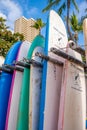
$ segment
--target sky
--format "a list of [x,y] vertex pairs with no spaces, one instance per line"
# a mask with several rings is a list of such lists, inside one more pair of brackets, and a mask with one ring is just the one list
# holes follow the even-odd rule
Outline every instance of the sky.
[[7,19],[7,25],[9,25],[12,31],[14,28],[14,21],[18,18],[22,16],[25,16],[27,18],[32,18],[36,19],[38,18],[42,18],[44,22],[46,21],[47,17],[47,13],[42,13],[42,9],[46,6],[47,3],[46,0],[0,0],[0,16],[2,16]]
[[[22,16],[25,16],[27,18],[35,18],[33,19],[41,18],[43,21],[44,22],[46,23],[47,22],[47,18],[49,13],[49,11],[45,13],[42,13],[42,10],[45,6],[46,8],[47,2],[49,0],[0,0],[0,16],[4,17],[6,20],[7,18],[7,20],[6,24],[11,28],[9,29],[13,31],[14,29],[14,21]],[[84,16],[84,8],[87,7],[87,3],[86,5],[85,0],[77,0],[78,5],[79,3],[79,7],[80,13],[78,14],[77,15],[79,19],[83,14]],[[81,43],[79,44],[83,44],[83,38],[82,34],[81,34],[79,42]],[[42,33],[45,37],[45,29],[44,30],[43,28]],[[71,14],[73,10],[73,5],[71,8]],[[65,0],[60,0],[63,1]]]

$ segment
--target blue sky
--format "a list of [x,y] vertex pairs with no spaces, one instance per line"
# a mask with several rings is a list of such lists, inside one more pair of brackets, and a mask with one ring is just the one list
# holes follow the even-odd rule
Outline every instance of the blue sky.
[[31,18],[31,17],[35,19],[40,18],[42,18],[44,22],[45,22],[47,18],[47,14],[49,13],[42,13],[43,6],[44,8],[47,2],[45,1],[47,0],[36,0],[38,1],[34,0],[0,0],[0,16],[2,16],[7,19],[7,24],[10,25],[10,28],[13,29],[14,23],[14,21],[18,18],[22,16],[25,16],[27,18]]
[[[31,18],[31,17],[35,19],[39,18],[43,18],[41,19],[45,22],[47,21],[47,17],[49,12],[45,13],[42,13],[42,9],[47,5],[47,0],[0,0],[0,16],[1,16],[7,19],[7,23],[6,23],[10,28],[13,32],[14,28],[14,21],[18,18],[22,16],[25,16],[27,18]],[[80,13],[78,14],[77,15],[79,19],[84,13],[84,8],[87,7],[87,3],[86,5],[85,0],[77,0],[77,1],[79,5]],[[79,42],[81,44],[83,44],[83,38],[81,34]],[[42,30],[43,35],[45,35],[45,29]],[[71,12],[73,10],[73,6],[72,8]]]

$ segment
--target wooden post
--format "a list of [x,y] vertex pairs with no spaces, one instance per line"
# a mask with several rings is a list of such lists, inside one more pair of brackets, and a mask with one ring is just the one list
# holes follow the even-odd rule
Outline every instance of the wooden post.
[[84,36],[85,48],[86,61],[86,65],[87,63],[87,18],[85,18],[83,22],[83,30]]
[[[85,43],[84,42],[85,46],[85,50],[86,62],[87,65],[87,18],[85,18],[83,22],[83,29],[84,37],[84,41]],[[86,81],[86,118],[87,116],[87,77],[85,77]],[[86,120],[86,130],[87,130],[87,118]]]

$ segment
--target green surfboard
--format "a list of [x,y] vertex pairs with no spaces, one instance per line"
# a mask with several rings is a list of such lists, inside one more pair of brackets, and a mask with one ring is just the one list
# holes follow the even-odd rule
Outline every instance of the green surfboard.
[[[21,92],[20,97],[19,110],[18,115],[17,130],[28,130],[29,128],[29,124],[28,126],[29,120],[29,92],[30,88],[29,90],[30,78],[30,68],[25,68],[24,71],[23,79],[22,84]],[[45,41],[43,37],[44,36],[39,35],[37,36],[36,37],[33,41],[30,47],[27,57],[27,59],[31,59],[33,52],[35,48],[40,47],[44,48],[44,45]]]

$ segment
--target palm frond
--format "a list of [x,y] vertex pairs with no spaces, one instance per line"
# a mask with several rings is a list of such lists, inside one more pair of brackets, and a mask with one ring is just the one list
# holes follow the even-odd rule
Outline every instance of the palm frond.
[[65,11],[66,6],[65,1],[60,7],[57,12],[58,12],[59,16],[60,14],[60,17],[63,11],[64,9]]
[[37,29],[39,28],[39,27],[37,23],[34,23],[36,24],[29,26]]
[[52,7],[58,4],[61,0],[54,0],[56,1],[51,0],[49,4],[42,10],[42,12],[46,12],[47,11]]
[[72,0],[73,5],[74,5],[76,10],[79,12],[79,9],[75,0]]
[[60,0],[54,0],[56,1],[55,5],[57,5],[62,1]]
[[41,29],[47,24],[43,23],[43,22],[41,18],[38,18],[34,24],[35,25],[29,26],[35,28],[40,31],[39,32],[40,34]]
[[54,5],[55,5],[55,0],[54,2],[50,2],[42,11],[42,12],[46,12],[47,11]]
[[87,8],[86,7],[85,12],[87,12]]
[[82,23],[78,21],[78,19],[76,15],[75,16],[74,11],[72,16],[71,14],[70,23],[71,27],[74,32],[76,31],[81,32],[82,30]]
[[54,0],[48,0],[48,3],[50,3]]
[[42,29],[46,24],[42,22],[41,18],[40,18],[36,20],[36,22]]

